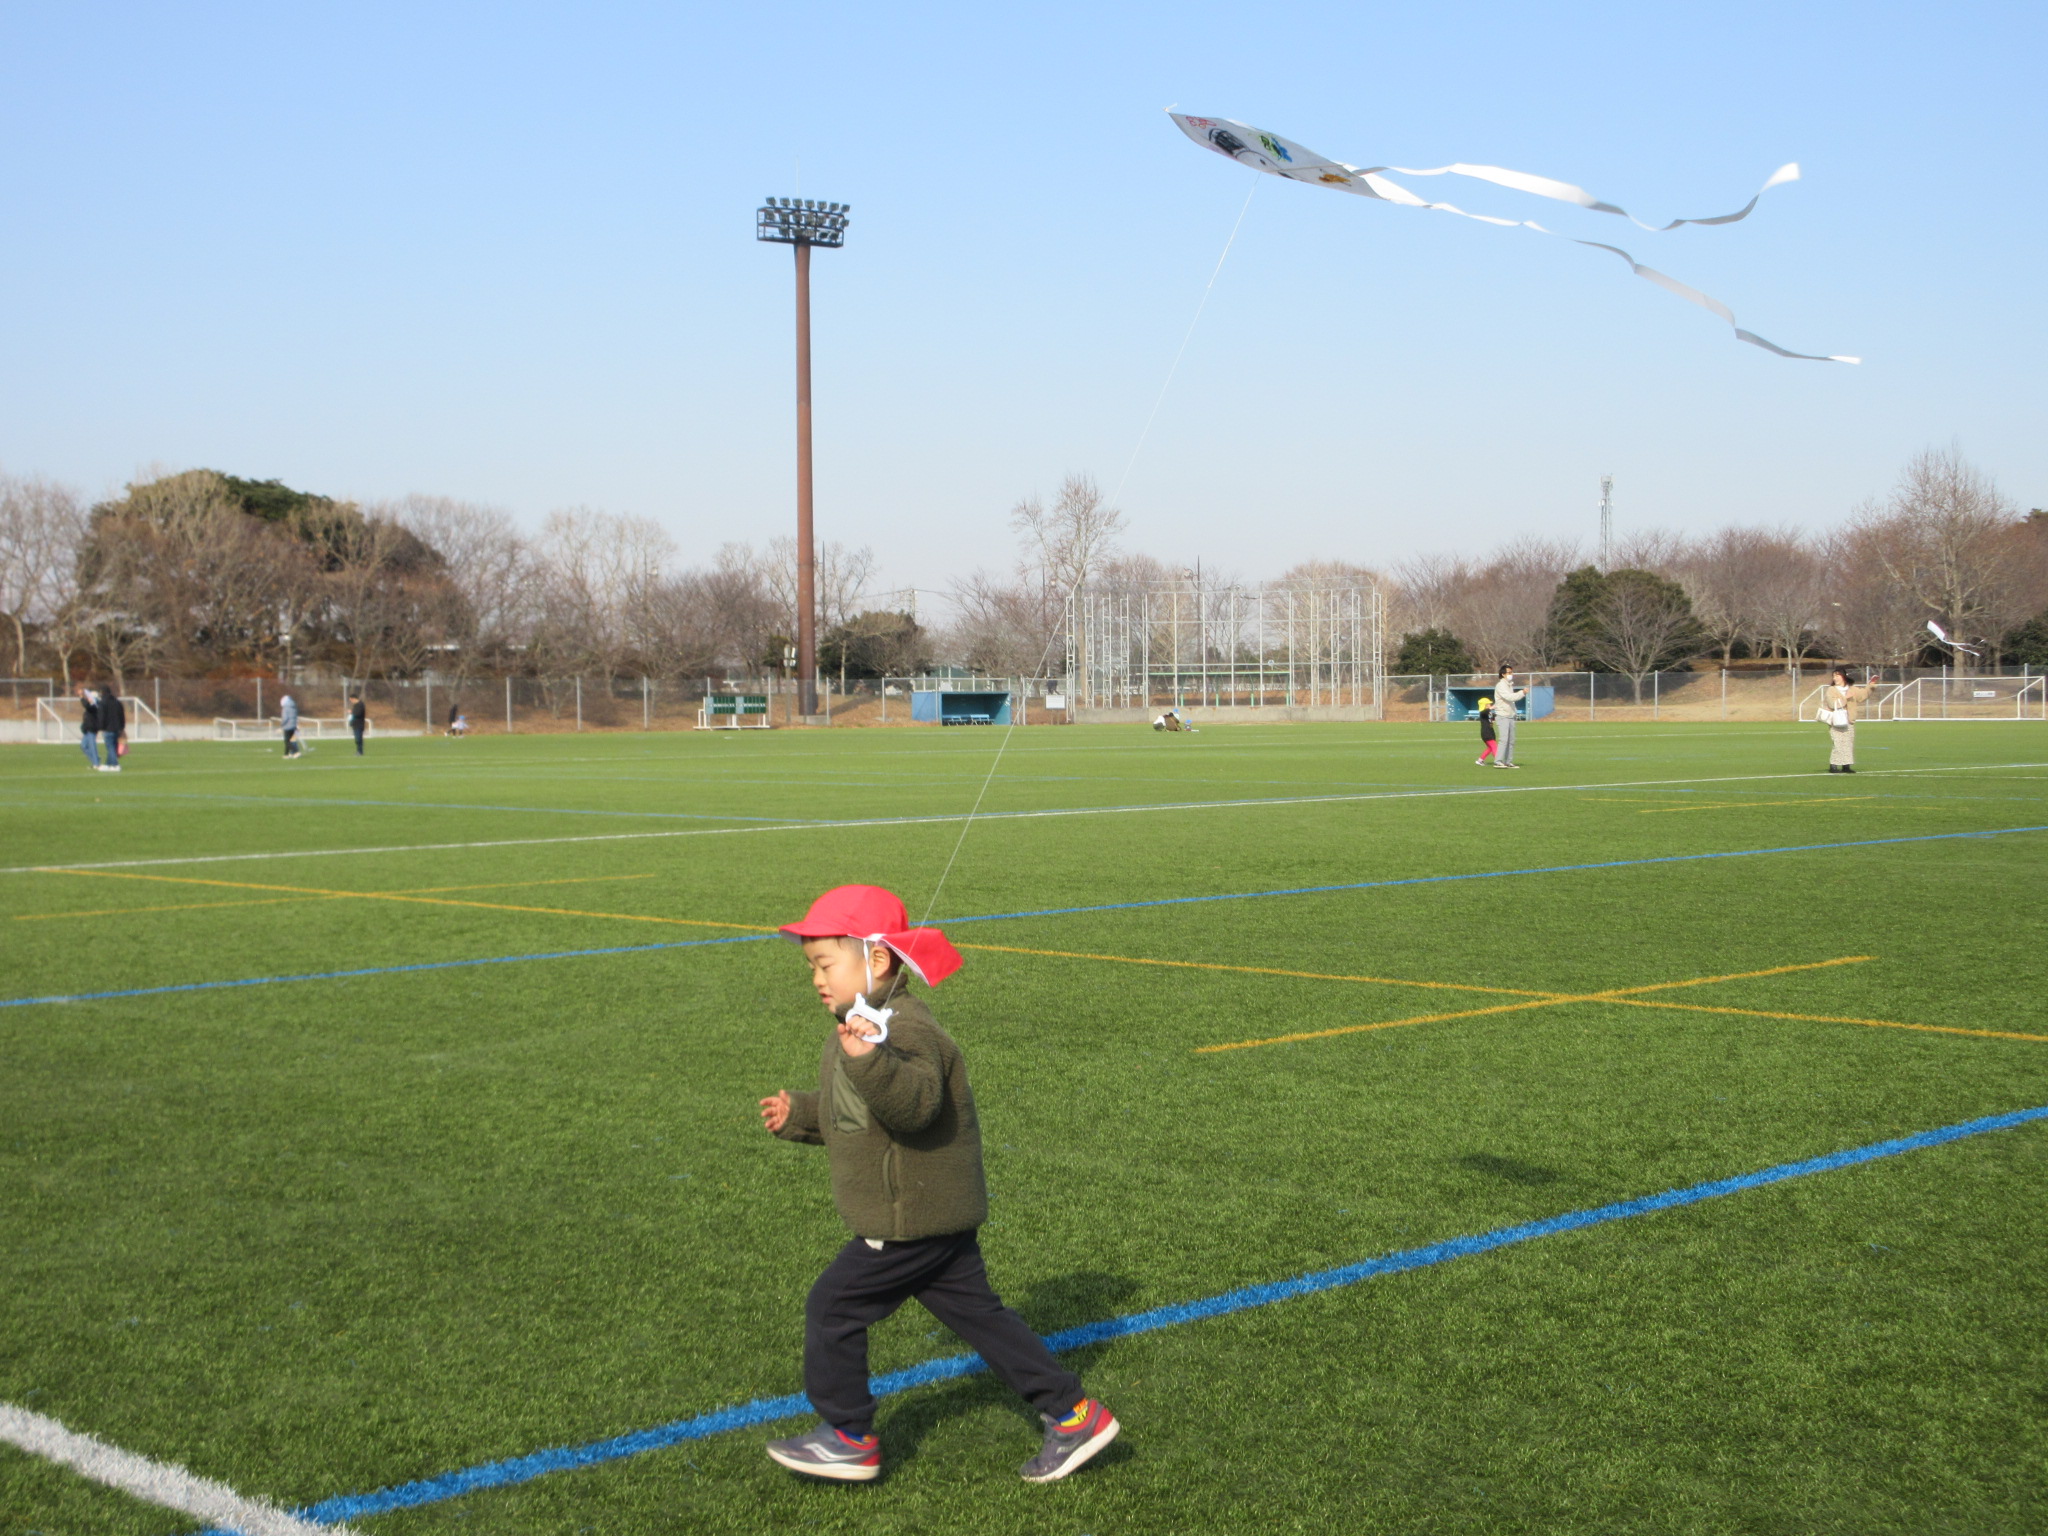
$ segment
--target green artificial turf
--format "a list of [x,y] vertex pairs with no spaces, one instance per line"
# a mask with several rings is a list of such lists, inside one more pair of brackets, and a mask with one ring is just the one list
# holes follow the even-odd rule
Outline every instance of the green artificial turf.
[[[1520,773],[1475,768],[1463,727],[1036,728],[991,730],[392,740],[285,764],[264,744],[144,745],[120,777],[86,774],[73,751],[0,752],[0,999],[42,998],[345,971],[358,975],[0,1007],[0,1399],[293,1507],[797,1391],[803,1292],[841,1240],[821,1154],[763,1136],[753,1101],[814,1071],[824,1021],[788,945],[753,938],[842,881],[891,885],[920,914],[987,779],[987,794],[936,907],[968,962],[931,1000],[972,1064],[994,1198],[983,1242],[999,1289],[1044,1332],[2048,1102],[2048,1038],[2041,1038],[2048,728],[2024,723],[1868,726],[1856,777],[1827,776],[1817,727],[1525,725]],[[1036,1420],[986,1376],[917,1388],[884,1402],[885,1481],[866,1488],[804,1486],[765,1461],[757,1428],[351,1523],[383,1533],[908,1532],[2033,1532],[2048,1527],[2048,1124],[2035,1124],[1085,1349],[1075,1362],[1126,1424],[1120,1444],[1063,1485],[1022,1485]],[[0,1532],[170,1536],[198,1525],[0,1447]],[[960,1351],[915,1305],[874,1332],[878,1372]],[[1763,971],[1772,974],[1636,995],[1735,1013],[1542,999]],[[967,917],[1363,882],[1373,888],[963,921]],[[1330,1037],[1218,1052],[1201,1047],[1334,1029]]]

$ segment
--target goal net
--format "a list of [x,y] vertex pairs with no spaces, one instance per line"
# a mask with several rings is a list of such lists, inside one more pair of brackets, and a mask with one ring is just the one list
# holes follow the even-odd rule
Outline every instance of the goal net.
[[[282,738],[281,720],[216,717],[214,721],[214,739],[221,741],[274,741]],[[301,716],[298,722],[298,735],[301,740],[340,739],[352,735],[346,717],[315,717]],[[366,730],[366,736],[375,737],[374,722],[370,722]]]
[[[82,705],[76,697],[37,699],[37,740],[44,744],[76,743],[80,733]],[[135,696],[121,696],[126,716],[126,733],[131,744],[164,741],[162,721],[153,709]]]

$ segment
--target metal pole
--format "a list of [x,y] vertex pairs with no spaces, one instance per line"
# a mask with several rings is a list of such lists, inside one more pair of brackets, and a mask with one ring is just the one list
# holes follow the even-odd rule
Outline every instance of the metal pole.
[[579,733],[582,729],[581,682],[580,674],[575,678],[575,693],[576,729]]
[[1727,670],[1725,666],[1721,671],[1721,718],[1725,721],[1727,717]]
[[817,713],[816,688],[815,572],[814,553],[810,297],[809,279],[811,246],[801,240],[794,245],[796,284],[797,445],[798,674],[800,693],[800,713],[806,717]]
[[508,675],[505,679],[505,706],[506,728],[507,734],[513,733],[513,711],[512,678]]
[[651,729],[651,702],[649,688],[649,679],[643,674],[643,731]]
[[431,677],[429,673],[424,677],[425,689],[425,709],[424,714],[425,734],[431,737],[433,725],[432,690]]

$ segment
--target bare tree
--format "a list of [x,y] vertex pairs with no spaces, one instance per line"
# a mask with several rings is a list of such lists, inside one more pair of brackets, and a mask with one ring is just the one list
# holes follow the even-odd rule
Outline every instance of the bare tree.
[[1758,557],[1750,583],[1749,602],[1754,628],[1751,637],[1752,649],[1782,655],[1788,672],[1795,672],[1820,641],[1829,602],[1825,568],[1815,550],[1803,540],[1788,536],[1766,540],[1757,549]]
[[1919,595],[1890,574],[1910,557],[1897,546],[1905,540],[1902,531],[1882,518],[1874,508],[1865,508],[1849,525],[1829,535],[1821,559],[1825,574],[1823,603],[1831,647],[1836,656],[1899,667],[1913,665],[1927,646],[1926,608]]
[[1925,451],[1908,462],[1884,511],[1864,514],[1856,526],[1868,535],[1863,550],[1881,563],[1886,575],[1920,602],[1924,619],[1936,619],[1958,640],[1984,648],[1994,646],[2007,630],[2026,617],[2024,584],[2011,560],[2017,513],[1988,479],[1954,448]]
[[1064,631],[1068,605],[1080,587],[1111,560],[1124,521],[1120,511],[1109,506],[1090,475],[1069,474],[1050,507],[1035,495],[1016,503],[1009,518],[1020,539],[1020,560],[1009,579],[978,571],[953,583],[951,597],[958,617],[952,631],[955,644],[964,647],[966,662],[978,670],[1034,676],[1044,672]]
[[65,602],[78,549],[86,528],[83,502],[72,489],[40,478],[0,476],[0,611],[12,626],[15,644],[15,673],[27,672],[28,626],[49,624]]
[[1543,649],[1551,601],[1558,584],[1580,559],[1576,545],[1567,541],[1526,538],[1514,541],[1471,570],[1468,583],[1449,597],[1445,627],[1462,639],[1483,672],[1510,662],[1526,669],[1557,658],[1546,658]]
[[[865,592],[874,575],[876,562],[873,550],[864,546],[856,549],[832,540],[814,546],[814,587],[819,631],[846,624],[860,609]],[[771,540],[765,556],[758,557],[757,571],[777,607],[780,633],[794,637],[798,628],[798,562],[795,538],[784,536]]]
[[389,508],[387,513],[440,555],[448,580],[460,595],[464,611],[452,639],[461,645],[453,654],[454,669],[460,677],[484,661],[524,646],[536,614],[538,571],[533,549],[507,512],[499,508],[446,497],[413,495]]
[[1819,580],[1819,560],[1811,544],[1794,532],[1764,528],[1721,528],[1681,552],[1671,571],[1690,599],[1702,633],[1719,648],[1722,667],[1734,661],[1736,645],[1745,645],[1754,656],[1774,648],[1779,637],[1790,633],[1794,650],[1815,622],[1815,594],[1806,589]]
[[659,525],[646,519],[579,508],[552,512],[544,523],[539,548],[543,574],[541,639],[557,659],[598,670],[610,681],[637,646],[647,641],[652,599],[676,550],[673,541]]
[[1627,532],[1617,541],[1613,551],[1612,568],[1646,570],[1668,577],[1673,575],[1689,553],[1687,543],[1683,535],[1667,530],[1635,529]]

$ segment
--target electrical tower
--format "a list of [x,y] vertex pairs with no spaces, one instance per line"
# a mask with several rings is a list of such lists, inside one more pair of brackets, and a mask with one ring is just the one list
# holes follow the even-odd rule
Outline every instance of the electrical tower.
[[1612,516],[1613,508],[1612,501],[1613,475],[1601,476],[1600,527],[1600,562],[1603,572],[1611,569],[1612,557]]

